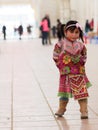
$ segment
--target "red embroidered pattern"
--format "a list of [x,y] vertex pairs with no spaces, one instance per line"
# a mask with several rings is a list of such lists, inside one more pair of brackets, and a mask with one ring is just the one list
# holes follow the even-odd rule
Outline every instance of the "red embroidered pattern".
[[69,76],[69,78],[70,84],[72,92],[72,93],[75,99],[87,98],[88,96],[87,88],[86,87],[86,83],[83,76],[79,75],[74,76],[76,75],[73,75]]

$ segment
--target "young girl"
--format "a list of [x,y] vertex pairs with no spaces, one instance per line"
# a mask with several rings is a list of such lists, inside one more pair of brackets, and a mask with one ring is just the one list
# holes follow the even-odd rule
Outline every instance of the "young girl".
[[[79,106],[80,104],[81,119],[87,119],[88,117],[87,103],[88,93],[87,88],[91,86],[91,84],[88,79],[86,75],[85,68],[85,64],[87,56],[86,52],[86,48],[83,42],[83,32],[81,27],[77,21],[68,21],[65,26],[64,29],[65,38],[60,41],[57,43],[55,45],[53,53],[53,59],[55,62],[57,67],[58,67],[60,74],[59,88],[58,95],[60,97],[59,102],[59,108],[57,112],[54,114],[60,117],[63,115],[66,110],[66,107],[70,98],[74,97],[74,99],[78,100]],[[79,41],[81,40],[82,42]]]

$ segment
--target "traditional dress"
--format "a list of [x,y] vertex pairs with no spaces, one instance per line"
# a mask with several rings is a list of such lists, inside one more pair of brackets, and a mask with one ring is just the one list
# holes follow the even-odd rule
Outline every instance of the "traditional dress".
[[91,84],[88,79],[85,72],[85,64],[87,56],[87,51],[85,46],[84,43],[79,42],[79,41],[72,42],[68,41],[70,40],[64,39],[63,40],[55,44],[54,50],[53,53],[53,59],[55,62],[57,67],[58,67],[60,74],[60,78],[59,87],[58,96],[69,98],[74,97],[74,99],[80,99],[87,98],[89,96],[87,90],[87,88],[91,86]]

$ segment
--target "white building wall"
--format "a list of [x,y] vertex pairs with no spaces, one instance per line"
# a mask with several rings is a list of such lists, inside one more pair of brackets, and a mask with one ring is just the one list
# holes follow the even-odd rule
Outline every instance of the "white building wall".
[[60,16],[61,22],[66,23],[70,18],[70,0],[59,0],[60,12]]
[[70,19],[75,19],[79,21],[82,25],[83,27],[85,24],[86,19],[91,20],[93,17],[95,22],[95,23],[94,27],[95,25],[95,31],[97,30],[98,18],[98,0],[0,0],[0,5],[15,4],[26,4],[30,3],[32,6],[32,7],[35,11],[35,15],[37,23],[39,23],[42,18],[45,14],[49,14],[51,21],[52,25],[55,25],[56,24],[56,20],[59,18],[62,22],[67,23],[65,22],[69,20]]
[[[84,27],[86,19],[90,20],[89,21],[93,18],[94,18],[94,26],[95,26],[94,30],[96,31],[97,30],[98,18],[98,10],[97,12],[98,6],[98,1],[96,0],[70,0],[71,11],[71,16],[72,20],[73,18],[79,21],[82,25]],[[72,15],[73,13],[72,12],[74,11],[74,15]]]

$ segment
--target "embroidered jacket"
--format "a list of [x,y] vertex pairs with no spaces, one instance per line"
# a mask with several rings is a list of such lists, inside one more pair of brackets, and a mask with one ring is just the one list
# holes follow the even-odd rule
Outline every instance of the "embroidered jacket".
[[85,72],[85,68],[84,66],[86,61],[87,55],[86,51],[87,52],[85,45],[82,43],[77,41],[73,42],[73,43],[69,41],[66,39],[62,40],[62,41],[57,43],[54,48],[53,56],[54,62],[55,60],[56,65],[59,69],[61,75],[70,74],[84,74]]
[[87,57],[87,51],[85,45],[83,43],[76,41],[72,43],[66,39],[63,40],[55,44],[55,45],[53,53],[53,60],[55,61],[56,65],[58,68],[60,72],[59,88],[58,92],[58,96],[70,98],[70,97],[74,97],[74,99],[80,99],[87,98],[89,96],[87,90],[91,85],[91,84],[88,79],[86,75],[85,69],[85,65]]

